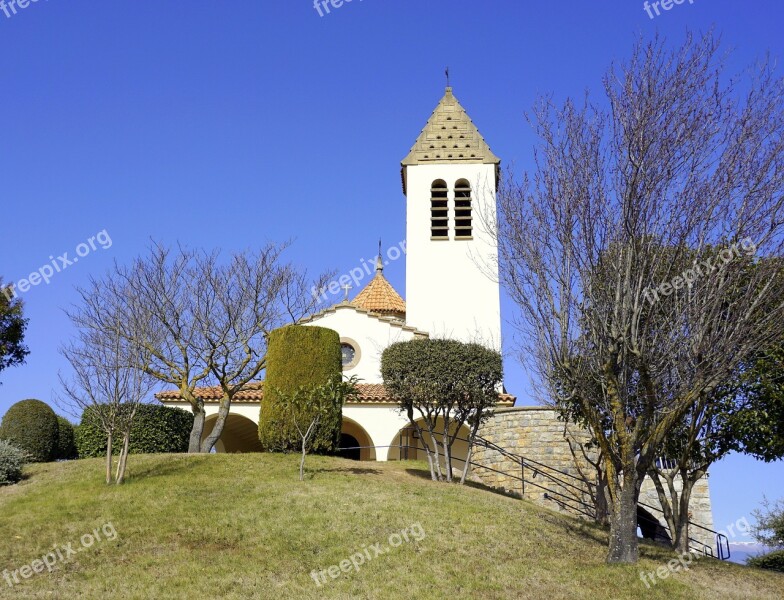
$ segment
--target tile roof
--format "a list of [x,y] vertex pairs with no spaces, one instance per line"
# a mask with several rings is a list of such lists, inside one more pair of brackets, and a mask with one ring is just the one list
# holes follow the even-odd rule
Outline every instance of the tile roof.
[[[383,384],[358,384],[360,394],[358,400],[349,404],[377,403],[386,404],[397,404],[396,400],[390,396]],[[233,398],[235,403],[260,403],[263,398],[263,382],[255,382],[249,384]],[[222,396],[222,392],[220,386],[196,388],[196,395],[205,402],[218,402]],[[180,402],[179,390],[167,390],[154,395],[161,402]],[[508,394],[502,394],[499,406],[512,406],[515,401],[515,397]]]
[[476,126],[453,94],[451,87],[447,87],[445,93],[420,134],[410,152],[402,162],[402,166],[407,166],[432,163],[469,163],[500,164],[500,160],[491,150]]
[[451,87],[447,87],[444,96],[435,109],[407,156],[401,163],[401,173],[404,193],[407,193],[407,166],[427,164],[495,164],[497,177],[501,161],[491,150],[476,126],[453,94]]
[[368,284],[351,302],[353,305],[368,311],[383,315],[393,316],[405,320],[406,310],[406,306],[405,302],[383,275],[383,269],[379,266],[375,276]]

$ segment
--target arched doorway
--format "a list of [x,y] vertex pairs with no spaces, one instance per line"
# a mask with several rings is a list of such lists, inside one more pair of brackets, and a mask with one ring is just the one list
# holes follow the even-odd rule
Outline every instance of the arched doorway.
[[637,514],[638,526],[643,538],[653,540],[657,542],[671,544],[671,539],[666,527],[665,527],[648,511],[644,508],[638,505],[637,510]]
[[372,461],[376,460],[376,451],[372,440],[364,428],[355,421],[346,417],[343,417],[341,428],[341,439],[340,448],[347,449],[339,451],[338,455],[342,457],[354,460],[367,461]]
[[[401,429],[390,443],[387,460],[428,460],[423,442],[419,437],[415,427],[409,425]],[[470,432],[466,426],[462,425],[452,446],[452,463],[453,471],[462,474],[468,453],[468,439]],[[423,419],[418,419],[417,423],[422,430],[423,434],[428,442],[428,447],[433,447]],[[439,453],[442,467],[445,466],[441,436],[436,435],[436,439],[439,445]],[[443,422],[440,418],[436,424],[436,431],[443,431]],[[450,433],[454,434],[453,425]],[[471,470],[469,465],[468,469],[469,475]]]
[[340,440],[340,446],[341,450],[338,452],[338,456],[351,460],[360,461],[361,459],[361,449],[362,444],[353,436],[346,433],[341,433]]
[[[215,451],[222,453],[243,453],[262,452],[262,447],[259,440],[257,424],[245,417],[234,414],[229,414],[224,425],[221,437],[215,446]],[[212,415],[206,419],[202,436],[202,441],[211,434],[217,419],[217,415]]]

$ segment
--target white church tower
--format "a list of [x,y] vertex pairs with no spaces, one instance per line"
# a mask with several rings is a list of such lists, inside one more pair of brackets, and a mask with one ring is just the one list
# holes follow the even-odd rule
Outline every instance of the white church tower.
[[408,324],[427,331],[436,337],[447,337],[469,342],[478,342],[497,350],[501,348],[500,294],[497,271],[498,244],[495,229],[497,214],[496,198],[500,161],[492,152],[464,109],[453,95],[451,86],[445,93],[407,157],[402,162],[403,191],[407,198],[406,318]]

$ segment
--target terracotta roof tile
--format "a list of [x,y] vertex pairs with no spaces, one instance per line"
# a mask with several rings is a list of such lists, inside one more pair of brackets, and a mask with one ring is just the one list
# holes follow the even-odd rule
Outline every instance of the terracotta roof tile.
[[404,300],[395,290],[384,276],[382,270],[379,269],[374,277],[368,284],[353,300],[351,304],[358,307],[377,314],[393,316],[405,319],[406,311],[406,305]]
[[[360,394],[358,400],[352,404],[372,403],[397,404],[396,400],[389,396],[384,384],[358,384]],[[249,384],[235,396],[234,403],[260,403],[263,398],[263,382],[255,382]],[[205,402],[218,402],[222,396],[222,392],[220,386],[196,388],[196,395]],[[161,402],[176,402],[180,399],[178,390],[167,390],[154,395]],[[500,406],[510,406],[514,404],[516,398],[508,394],[501,394]]]

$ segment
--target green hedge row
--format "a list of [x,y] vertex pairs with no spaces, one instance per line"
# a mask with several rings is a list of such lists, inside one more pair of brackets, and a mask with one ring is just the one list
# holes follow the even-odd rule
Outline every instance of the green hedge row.
[[[138,407],[131,431],[130,442],[130,454],[179,453],[187,452],[194,417],[190,412],[177,408],[146,404]],[[88,409],[83,412],[81,424],[76,428],[75,440],[79,458],[106,456],[106,435],[101,428],[94,409]],[[113,453],[118,454],[123,440],[115,438],[113,442]]]

